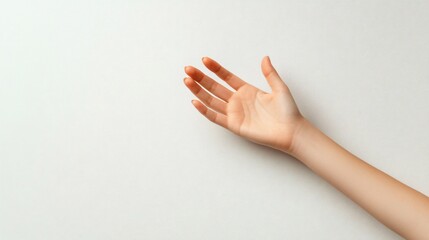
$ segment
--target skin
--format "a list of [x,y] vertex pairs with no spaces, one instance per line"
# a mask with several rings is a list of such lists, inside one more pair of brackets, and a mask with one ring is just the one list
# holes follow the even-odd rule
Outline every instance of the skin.
[[346,150],[322,132],[309,121],[303,117],[298,108],[289,89],[271,63],[268,55],[262,59],[261,69],[272,91],[268,93],[261,90],[242,80],[209,57],[202,57],[203,64],[234,90],[230,90],[211,78],[195,67],[185,66],[185,72],[189,77],[184,78],[184,83],[188,88],[200,100],[191,100],[194,107],[209,120],[250,141],[276,149],[294,157],[332,185],[372,215],[379,221],[406,239],[429,239],[429,198],[423,194],[402,183],[372,166]]

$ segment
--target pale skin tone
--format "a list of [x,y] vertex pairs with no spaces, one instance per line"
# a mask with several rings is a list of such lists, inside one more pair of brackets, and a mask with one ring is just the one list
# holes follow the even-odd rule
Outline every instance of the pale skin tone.
[[322,132],[301,114],[289,89],[271,63],[270,59],[266,56],[262,61],[261,66],[262,72],[271,88],[271,92],[267,93],[251,85],[229,71],[214,60],[208,57],[202,58],[203,64],[234,90],[230,90],[198,69],[191,66],[185,66],[185,72],[189,77],[184,78],[184,83],[199,100],[191,100],[194,107],[209,120],[227,129],[236,134],[256,143],[276,149],[293,156],[360,206],[382,223],[406,239],[429,239],[429,198],[423,194],[402,183],[372,166],[346,150]]

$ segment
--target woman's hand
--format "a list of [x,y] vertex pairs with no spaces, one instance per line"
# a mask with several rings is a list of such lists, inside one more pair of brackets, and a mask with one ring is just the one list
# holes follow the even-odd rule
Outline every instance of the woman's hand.
[[247,83],[227,70],[215,61],[207,57],[203,57],[202,61],[205,66],[232,87],[236,91],[231,91],[197,69],[191,66],[185,66],[185,72],[191,78],[185,78],[184,83],[200,100],[191,100],[196,109],[211,121],[219,125],[228,129],[238,135],[246,138],[254,142],[290,153],[295,133],[304,120],[298,109],[294,100],[288,88],[272,65],[268,56],[263,58],[261,65],[262,71],[272,90],[272,93],[267,93]]
[[186,67],[185,72],[192,78],[185,78],[185,84],[202,102],[193,99],[194,106],[205,116],[210,120],[228,129],[237,134],[257,143],[281,150],[290,154],[366,210],[383,224],[407,239],[428,239],[429,233],[429,198],[423,194],[402,183],[360,159],[339,145],[302,117],[295,103],[289,90],[272,65],[267,56],[262,61],[262,71],[272,89],[272,93],[267,93],[245,82],[225,69],[212,59],[205,57],[203,61],[204,65],[231,86],[236,91],[231,91],[216,82],[194,67]]

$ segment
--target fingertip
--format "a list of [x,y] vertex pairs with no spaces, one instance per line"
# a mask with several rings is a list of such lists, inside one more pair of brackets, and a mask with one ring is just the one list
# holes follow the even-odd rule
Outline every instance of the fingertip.
[[185,85],[190,86],[191,84],[191,79],[187,77],[186,76],[183,80],[185,84]]
[[193,67],[189,65],[187,66],[185,66],[185,72],[188,73],[192,72],[193,71]]
[[261,62],[261,69],[265,77],[266,75],[267,77],[267,75],[269,71],[269,66],[267,58],[267,56],[264,56]]
[[220,65],[219,63],[209,57],[204,57],[203,59],[203,63],[210,71],[214,72],[219,69]]
[[262,63],[266,63],[271,64],[271,61],[269,56],[267,55],[266,54],[263,58]]
[[191,99],[191,102],[196,109],[201,112],[204,110],[201,108],[201,104],[197,100],[193,99],[192,101]]
[[210,60],[211,60],[209,57],[205,56],[203,58],[202,56],[202,61],[205,66],[209,65],[210,64]]
[[185,67],[185,72],[189,75],[195,74],[195,73],[199,71],[194,67],[190,65],[189,65]]
[[267,60],[269,65],[270,65],[270,67],[274,68],[274,67],[269,56],[267,56]]

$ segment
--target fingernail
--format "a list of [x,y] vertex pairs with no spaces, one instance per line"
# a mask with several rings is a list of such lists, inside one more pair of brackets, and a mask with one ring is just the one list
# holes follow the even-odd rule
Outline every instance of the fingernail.
[[205,57],[202,57],[202,61],[204,61]]

